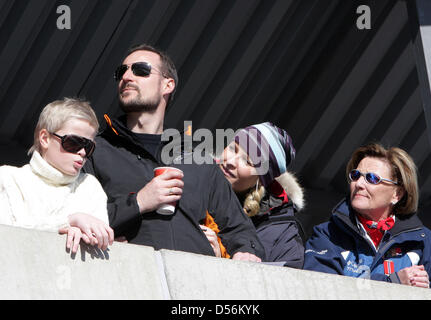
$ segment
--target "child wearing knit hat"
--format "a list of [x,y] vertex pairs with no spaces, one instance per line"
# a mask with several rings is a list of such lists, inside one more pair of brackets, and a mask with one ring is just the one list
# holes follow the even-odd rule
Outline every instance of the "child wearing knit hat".
[[302,227],[295,214],[304,207],[304,194],[302,188],[293,174],[287,170],[294,159],[296,152],[291,138],[286,131],[269,122],[249,126],[238,131],[233,141],[224,151],[219,166],[226,178],[231,184],[247,215],[251,218],[256,227],[259,238],[265,248],[267,262],[276,262],[282,265],[302,269],[304,257],[304,251]]

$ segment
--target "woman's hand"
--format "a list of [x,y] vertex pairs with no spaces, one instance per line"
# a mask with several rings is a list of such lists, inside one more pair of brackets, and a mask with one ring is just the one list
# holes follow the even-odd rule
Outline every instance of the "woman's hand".
[[247,252],[237,252],[233,255],[232,260],[246,261],[257,262],[261,262],[261,259],[255,255]]
[[221,257],[221,251],[217,235],[212,229],[207,227],[203,225],[200,225],[200,226],[207,238],[210,243],[211,247],[212,247],[216,257]]
[[415,266],[417,265],[414,266],[405,268],[397,272],[399,278],[402,284],[419,287],[428,288],[429,288],[429,277],[426,271],[425,270],[423,265]]
[[[113,229],[109,227],[106,223],[90,215],[82,213],[75,213],[68,217],[70,226],[77,228],[81,231],[81,238],[88,244],[97,246],[100,250],[106,250],[108,246],[113,244],[114,238],[114,234]],[[74,229],[73,233],[76,234],[76,230]]]

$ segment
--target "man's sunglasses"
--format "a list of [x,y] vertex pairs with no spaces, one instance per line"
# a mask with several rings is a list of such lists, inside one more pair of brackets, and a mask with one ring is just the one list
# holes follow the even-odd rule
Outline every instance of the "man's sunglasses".
[[159,71],[164,77],[163,73],[156,69],[152,67],[150,63],[144,62],[137,62],[130,65],[123,64],[117,68],[114,74],[114,78],[116,81],[120,81],[125,73],[129,68],[130,67],[132,71],[135,76],[146,77],[150,75],[152,70],[154,70]]
[[93,141],[83,137],[75,135],[67,135],[61,136],[55,133],[50,132],[52,133],[51,134],[61,139],[61,145],[65,151],[76,154],[79,151],[84,148],[86,154],[85,157],[90,157],[93,153],[95,149],[95,144]]
[[367,182],[371,184],[376,185],[383,181],[389,182],[398,185],[398,183],[392,180],[388,179],[382,178],[378,175],[370,172],[365,174],[356,169],[354,169],[349,173],[349,177],[351,181],[355,181],[359,180],[360,177],[363,176]]

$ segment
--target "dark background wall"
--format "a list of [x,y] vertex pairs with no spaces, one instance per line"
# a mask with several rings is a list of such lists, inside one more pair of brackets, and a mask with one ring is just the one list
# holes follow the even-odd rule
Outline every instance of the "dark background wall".
[[[32,135],[40,111],[47,103],[65,96],[81,96],[90,100],[101,121],[104,113],[114,116],[119,114],[113,71],[131,44],[146,42],[166,50],[177,65],[180,77],[179,86],[174,104],[167,112],[166,126],[182,129],[184,120],[193,121],[193,129],[239,128],[255,123],[270,121],[287,130],[292,137],[297,151],[297,158],[292,168],[306,190],[307,206],[302,216],[308,234],[314,224],[324,221],[330,216],[331,209],[343,196],[347,189],[344,169],[352,151],[362,144],[373,141],[402,147],[412,155],[418,167],[421,192],[421,218],[430,227],[431,220],[427,215],[431,194],[431,150],[418,72],[423,66],[416,52],[415,41],[418,37],[419,25],[415,1],[295,0],[175,0],[0,0],[0,164],[22,165],[28,161],[26,151],[32,143]],[[356,24],[358,6],[366,4],[371,8],[371,29],[359,30]],[[57,7],[66,4],[71,8],[71,30],[57,29]]]

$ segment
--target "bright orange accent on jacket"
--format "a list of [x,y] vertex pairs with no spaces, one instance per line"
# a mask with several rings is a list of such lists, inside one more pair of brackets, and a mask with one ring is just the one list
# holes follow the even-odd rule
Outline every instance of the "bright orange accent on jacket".
[[113,128],[111,120],[107,114],[104,114],[104,116],[105,120],[110,127],[114,132],[117,135],[119,135],[117,131],[116,132],[115,128]]
[[[206,214],[207,213],[206,217],[204,220],[203,224],[207,227],[211,229],[217,234],[218,234],[220,230],[219,229],[217,224],[211,215],[210,215],[207,210]],[[218,242],[220,246],[221,257],[224,258],[230,258],[230,255],[228,254],[226,249],[222,243],[220,238],[218,236],[217,238]]]

